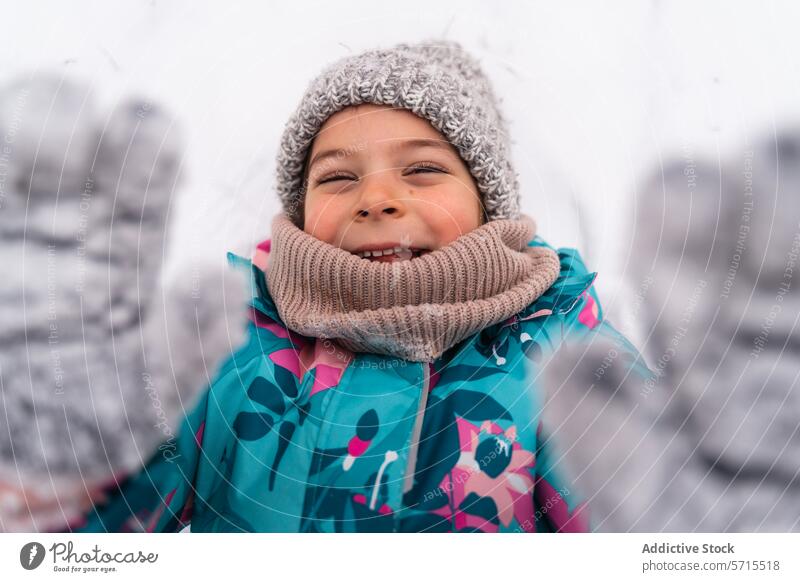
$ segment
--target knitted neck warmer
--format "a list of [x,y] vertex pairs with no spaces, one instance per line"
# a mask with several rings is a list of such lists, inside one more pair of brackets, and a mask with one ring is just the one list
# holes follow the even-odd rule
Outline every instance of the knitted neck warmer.
[[389,355],[412,361],[432,362],[446,350],[479,330],[505,320],[522,310],[547,290],[557,278],[561,267],[557,254],[549,248],[526,246],[536,232],[535,221],[524,214],[520,220],[507,219],[490,221],[444,246],[411,260],[389,263],[372,262],[316,238],[296,226],[284,213],[273,219],[271,248],[266,270],[267,284],[280,316],[289,329],[306,336],[336,340],[342,346],[352,351]]

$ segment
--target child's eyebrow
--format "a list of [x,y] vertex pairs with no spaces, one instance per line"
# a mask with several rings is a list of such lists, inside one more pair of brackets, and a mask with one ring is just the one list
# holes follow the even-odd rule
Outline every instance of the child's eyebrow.
[[[391,145],[392,149],[398,149],[405,150],[417,148],[430,147],[439,149],[449,154],[458,156],[457,152],[452,144],[446,140],[426,138],[414,138],[401,140],[389,139],[379,141],[391,141],[396,142]],[[345,147],[320,151],[312,158],[308,166],[309,169],[316,163],[328,158],[345,158],[355,153],[352,147]]]

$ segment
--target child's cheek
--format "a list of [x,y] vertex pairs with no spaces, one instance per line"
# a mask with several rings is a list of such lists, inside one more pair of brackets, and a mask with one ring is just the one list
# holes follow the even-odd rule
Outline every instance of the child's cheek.
[[441,219],[428,222],[428,227],[437,242],[439,247],[448,244],[467,232],[462,226],[462,222],[455,217],[444,215]]
[[321,205],[309,200],[305,207],[305,212],[304,231],[312,235],[318,239],[331,244],[335,244],[338,231],[338,225],[342,224],[344,220],[343,212],[336,206],[335,202],[327,205]]
[[429,208],[428,217],[428,223],[431,230],[435,233],[441,244],[446,244],[480,226],[480,206],[474,195],[471,201],[461,192],[452,193],[445,195],[438,200],[435,206],[435,211]]

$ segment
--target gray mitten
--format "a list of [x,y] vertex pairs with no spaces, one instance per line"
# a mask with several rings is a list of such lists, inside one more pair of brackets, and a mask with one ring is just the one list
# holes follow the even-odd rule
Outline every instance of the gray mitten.
[[796,198],[800,183],[800,136],[794,134],[766,140],[721,165],[687,155],[668,164],[642,190],[632,248],[631,284],[637,299],[630,307],[641,324],[650,366],[659,376],[647,389],[620,372],[614,360],[598,381],[596,373],[613,346],[598,342],[584,350],[565,353],[546,370],[554,390],[547,411],[565,450],[563,462],[577,474],[580,487],[590,492],[592,513],[603,531],[798,531],[800,506],[797,469],[800,465],[800,425],[796,387],[800,348],[796,340],[800,303],[796,281],[800,248],[800,204]]
[[7,419],[7,429],[0,432],[0,529],[21,531],[58,529],[85,509],[95,489],[138,468],[162,441],[170,439],[181,411],[190,407],[193,395],[204,388],[220,360],[242,340],[244,301],[242,274],[230,271],[223,256],[204,265],[186,266],[176,285],[166,286],[161,277],[167,239],[169,210],[180,176],[181,140],[170,116],[160,107],[142,99],[130,99],[107,113],[96,107],[89,86],[50,75],[15,81],[0,89],[0,131],[5,139],[1,155],[0,233],[5,282],[0,288],[0,379],[2,383],[0,418]]
[[[737,531],[800,531],[800,394],[798,387],[800,364],[800,208],[800,133],[785,132],[763,138],[728,162],[725,169],[729,179],[723,196],[734,218],[730,228],[719,237],[728,252],[722,292],[714,293],[720,309],[716,323],[708,328],[708,339],[687,379],[694,390],[693,409],[686,427],[691,430],[704,471],[715,478],[720,490],[715,512],[706,519],[715,525]],[[713,517],[721,515],[726,518],[718,523]]]

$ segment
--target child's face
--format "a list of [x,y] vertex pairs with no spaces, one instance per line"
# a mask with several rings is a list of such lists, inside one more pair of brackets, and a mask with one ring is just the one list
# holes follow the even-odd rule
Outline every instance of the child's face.
[[384,262],[407,260],[445,245],[481,225],[483,216],[478,189],[467,167],[453,146],[429,123],[407,110],[369,104],[342,109],[328,119],[313,142],[306,171],[308,178],[304,210],[304,231],[319,239],[356,254],[362,251],[402,247],[399,252],[368,259]]

